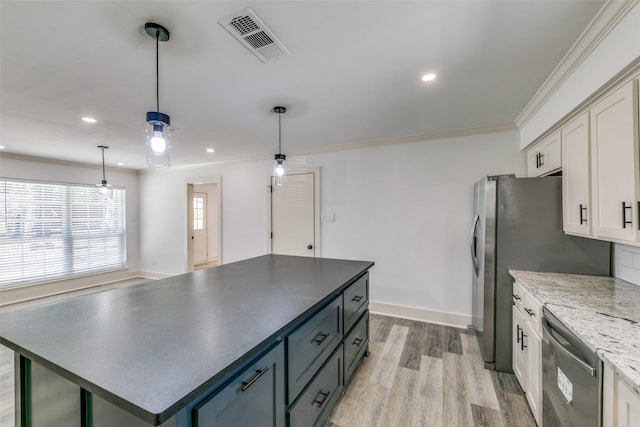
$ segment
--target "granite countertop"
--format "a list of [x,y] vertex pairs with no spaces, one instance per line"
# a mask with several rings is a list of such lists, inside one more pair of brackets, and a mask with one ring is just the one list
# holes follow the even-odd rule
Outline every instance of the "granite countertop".
[[514,270],[510,270],[510,274],[520,283],[608,365],[619,375],[620,379],[640,396],[640,287],[617,278],[557,273],[544,273]]
[[130,287],[99,292],[47,305],[5,313],[0,316],[0,343],[150,423],[157,425],[170,418],[213,386],[279,340],[286,332],[340,292],[354,279],[369,269],[373,262],[269,255],[254,258]]

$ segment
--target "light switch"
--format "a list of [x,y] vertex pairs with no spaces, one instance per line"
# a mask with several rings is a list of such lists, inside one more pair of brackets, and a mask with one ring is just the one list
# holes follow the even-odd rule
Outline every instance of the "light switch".
[[321,222],[335,222],[335,213],[331,213],[333,214],[322,214],[321,217]]

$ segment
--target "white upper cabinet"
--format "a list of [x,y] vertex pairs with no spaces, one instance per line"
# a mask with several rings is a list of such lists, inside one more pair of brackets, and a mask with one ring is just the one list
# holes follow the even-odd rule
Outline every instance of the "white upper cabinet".
[[561,142],[560,131],[557,131],[538,142],[528,149],[527,154],[527,169],[529,177],[543,176],[557,171],[561,169]]
[[640,205],[640,155],[638,135],[638,80],[632,80],[594,104],[590,111],[591,115],[591,144],[592,210],[591,216],[593,220],[592,232],[595,237],[610,240],[632,242],[640,242],[640,218],[638,218]]
[[561,129],[562,151],[563,197],[563,226],[565,233],[587,236],[591,235],[591,213],[590,202],[591,198],[590,183],[590,164],[589,113],[585,112],[566,125]]

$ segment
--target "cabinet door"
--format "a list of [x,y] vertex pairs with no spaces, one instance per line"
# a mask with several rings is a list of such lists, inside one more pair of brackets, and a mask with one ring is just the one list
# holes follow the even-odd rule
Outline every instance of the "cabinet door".
[[541,154],[539,162],[540,166],[540,174],[543,175],[560,169],[562,165],[561,162],[561,133],[558,131],[543,140],[541,144]]
[[246,370],[218,393],[211,396],[194,408],[194,427],[269,427],[284,426],[285,418],[284,391],[284,347],[281,343]]
[[540,175],[540,169],[539,160],[541,153],[539,149],[539,144],[535,144],[534,146],[527,151],[527,177],[536,177]]
[[638,120],[637,81],[633,80],[612,93],[596,104],[591,110],[591,140],[593,200],[592,204],[593,232],[595,236],[610,239],[632,241],[638,241],[638,201],[640,201],[640,166],[638,142]]
[[590,159],[589,136],[589,113],[586,112],[565,126],[561,131],[562,147],[563,210],[563,228],[566,233],[589,236],[591,232],[590,207]]
[[542,176],[558,170],[562,167],[561,158],[561,141],[560,130],[538,142],[527,151],[527,171],[529,177],[533,177]]
[[532,330],[531,326],[528,324],[525,332],[526,338],[528,366],[528,381],[526,395],[531,410],[538,425],[542,424],[542,340],[540,336]]
[[527,383],[528,379],[526,341],[527,337],[524,328],[526,320],[521,312],[513,305],[513,349],[512,360],[514,373],[524,391],[528,387]]
[[635,427],[640,426],[640,398],[625,384],[618,380],[618,391],[617,414],[618,427]]

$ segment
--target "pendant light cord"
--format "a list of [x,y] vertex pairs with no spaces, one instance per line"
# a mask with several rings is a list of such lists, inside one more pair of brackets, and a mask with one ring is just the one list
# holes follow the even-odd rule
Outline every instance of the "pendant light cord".
[[103,177],[103,181],[107,182],[106,181],[105,168],[104,151],[105,147],[101,147],[102,153],[102,165]]
[[279,145],[278,154],[281,154],[281,114],[283,114],[279,112],[278,114],[279,120]]
[[160,111],[159,106],[159,39],[160,33],[158,29],[156,32],[156,88],[157,108],[157,112],[159,112]]

